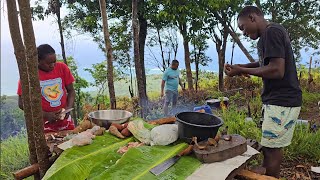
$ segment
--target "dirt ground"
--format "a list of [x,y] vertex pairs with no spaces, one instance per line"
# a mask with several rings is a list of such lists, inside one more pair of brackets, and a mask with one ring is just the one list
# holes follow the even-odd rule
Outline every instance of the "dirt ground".
[[319,123],[320,123],[320,112],[318,108],[320,107],[308,107],[308,112],[301,112],[300,114],[300,118],[302,119],[309,120],[313,120]]
[[302,159],[300,162],[296,161],[286,161],[282,163],[280,175],[281,177],[286,179],[289,180],[320,180],[320,174],[315,173],[311,171],[311,166],[319,166],[319,164],[302,163],[300,163],[304,161]]

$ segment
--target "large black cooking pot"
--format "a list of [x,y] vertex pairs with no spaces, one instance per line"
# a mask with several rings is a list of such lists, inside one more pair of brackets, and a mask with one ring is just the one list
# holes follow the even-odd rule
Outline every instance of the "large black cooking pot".
[[219,127],[223,125],[223,123],[222,119],[216,116],[210,114],[195,112],[184,112],[176,114],[176,118],[178,126],[178,130],[179,138],[187,142],[191,142],[192,137],[197,137],[198,141],[199,142],[205,140],[209,138],[214,138],[216,135],[218,131]]

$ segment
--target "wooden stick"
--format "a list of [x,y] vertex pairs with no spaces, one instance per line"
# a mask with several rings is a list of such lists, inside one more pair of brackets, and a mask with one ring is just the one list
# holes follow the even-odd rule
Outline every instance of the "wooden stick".
[[246,170],[242,170],[237,174],[236,178],[244,179],[249,180],[277,180],[279,179],[270,176],[262,175]]
[[33,164],[29,166],[14,173],[13,174],[13,175],[15,179],[16,180],[20,180],[33,175],[34,174],[38,173],[39,171],[39,164],[37,163],[35,164]]
[[[28,177],[33,175],[39,173],[39,165],[40,164],[36,163],[34,164],[33,164],[27,167],[17,171],[13,173],[14,179],[17,180],[21,180]],[[50,166],[51,166],[58,157],[59,156],[53,156],[49,158]]]
[[166,124],[171,124],[175,122],[176,120],[176,118],[174,117],[166,117],[168,118],[163,118],[151,121],[149,121],[149,124],[157,125]]

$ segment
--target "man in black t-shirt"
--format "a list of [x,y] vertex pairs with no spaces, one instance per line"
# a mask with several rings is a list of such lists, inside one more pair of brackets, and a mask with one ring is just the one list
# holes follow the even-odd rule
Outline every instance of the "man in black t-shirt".
[[294,57],[289,36],[284,27],[278,24],[269,22],[265,19],[261,10],[254,6],[245,6],[238,15],[238,25],[241,31],[247,36],[254,40],[259,38],[258,47],[259,62],[249,63],[250,64],[225,65],[225,72],[228,76],[245,75],[252,75],[262,77],[263,81],[263,91],[261,95],[264,109],[264,121],[262,127],[262,137],[261,141],[264,158],[263,165],[267,175],[273,176],[279,178],[280,166],[283,157],[282,148],[290,145],[293,135],[295,124],[300,112],[302,101],[302,93],[299,84]]

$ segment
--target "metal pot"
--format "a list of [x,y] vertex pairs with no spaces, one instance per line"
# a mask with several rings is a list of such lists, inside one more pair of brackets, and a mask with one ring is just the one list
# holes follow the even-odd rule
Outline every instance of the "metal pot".
[[178,130],[179,138],[187,142],[191,142],[192,138],[193,137],[197,137],[199,141],[207,140],[209,137],[213,138],[215,137],[217,133],[219,128],[223,125],[223,123],[222,119],[214,115],[204,113],[194,112],[183,112],[176,115],[176,118],[178,126]]
[[97,125],[108,129],[112,122],[113,123],[121,124],[127,121],[132,117],[132,113],[124,110],[97,110],[99,111],[90,112],[88,115],[91,121]]
[[[210,100],[206,100],[206,104],[210,106],[212,108],[214,108],[219,109],[220,107],[221,99],[208,99]],[[226,106],[228,106],[229,102],[229,99],[227,97],[223,97],[223,101]]]

